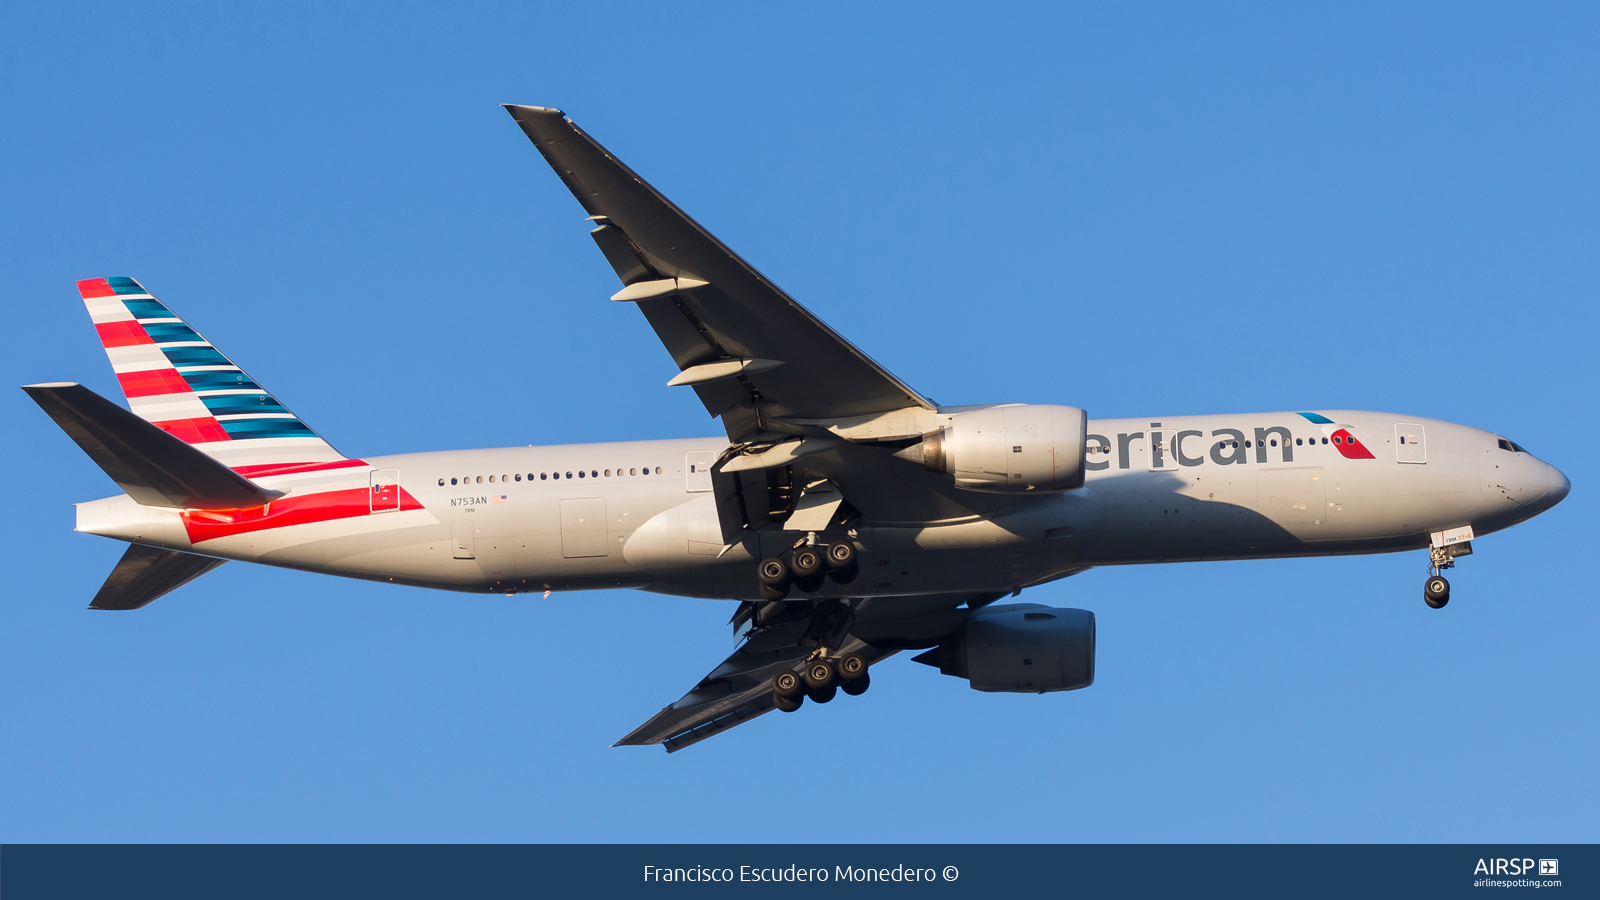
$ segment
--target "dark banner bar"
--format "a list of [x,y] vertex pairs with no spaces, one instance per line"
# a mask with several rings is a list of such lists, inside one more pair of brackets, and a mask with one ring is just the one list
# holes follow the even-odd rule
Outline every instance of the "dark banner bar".
[[652,897],[762,895],[804,896],[879,895],[940,897],[1064,897],[1220,895],[1234,897],[1404,897],[1499,896],[1556,891],[1555,897],[1597,896],[1600,850],[1594,845],[1515,845],[537,845],[390,846],[386,845],[166,845],[142,846],[7,845],[0,849],[0,894],[7,900],[80,898],[230,898],[469,897],[622,896]]

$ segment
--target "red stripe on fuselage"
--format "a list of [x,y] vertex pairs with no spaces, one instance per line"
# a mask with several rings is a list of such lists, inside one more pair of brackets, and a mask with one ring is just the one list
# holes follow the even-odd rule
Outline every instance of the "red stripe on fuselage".
[[115,322],[101,323],[94,325],[105,348],[111,348],[154,343],[140,324],[132,320]]
[[205,443],[231,440],[229,435],[214,417],[158,421],[152,423],[187,443]]
[[364,461],[357,459],[355,460],[341,460],[330,462],[313,462],[270,464],[234,467],[235,472],[250,478],[318,471],[370,465]]
[[177,393],[187,393],[192,390],[183,377],[173,368],[120,373],[117,377],[126,397],[130,398]]
[[76,281],[82,299],[110,296],[115,296],[115,291],[110,287],[106,278],[96,278]]
[[[294,525],[314,523],[371,515],[372,488],[354,488],[300,496],[287,496],[264,506],[233,510],[185,510],[180,514],[190,541],[194,544],[229,536]],[[422,505],[408,492],[400,488],[400,510],[423,509]]]

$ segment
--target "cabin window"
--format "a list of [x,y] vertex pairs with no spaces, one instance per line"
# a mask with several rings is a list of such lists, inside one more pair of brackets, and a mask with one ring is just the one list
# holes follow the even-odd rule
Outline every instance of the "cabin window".
[[659,465],[655,469],[655,474],[661,474],[662,469]]
[[630,469],[630,475],[637,475],[637,470],[635,469]]
[[584,478],[586,473],[584,471],[580,470],[578,473],[578,477],[580,478]]

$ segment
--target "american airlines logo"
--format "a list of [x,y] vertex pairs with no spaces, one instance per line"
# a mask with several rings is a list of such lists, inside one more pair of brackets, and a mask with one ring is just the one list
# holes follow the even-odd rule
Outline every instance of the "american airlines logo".
[[1331,446],[1347,459],[1376,459],[1370,450],[1350,432],[1350,426],[1337,423],[1316,413],[1299,413],[1320,429],[1309,437],[1303,432],[1298,437],[1286,426],[1256,427],[1248,434],[1239,428],[1217,428],[1207,432],[1197,429],[1163,429],[1160,422],[1151,423],[1151,430],[1115,434],[1115,440],[1100,434],[1087,434],[1088,469],[1103,470],[1111,467],[1113,461],[1104,458],[1115,453],[1117,469],[1130,469],[1137,451],[1145,448],[1150,470],[1160,470],[1199,466],[1209,462],[1221,466],[1247,463],[1294,462],[1297,447],[1304,453],[1310,446]]

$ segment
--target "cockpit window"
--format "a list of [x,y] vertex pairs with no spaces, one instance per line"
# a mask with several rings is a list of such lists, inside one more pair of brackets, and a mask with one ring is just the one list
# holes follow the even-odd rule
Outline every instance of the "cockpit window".
[[1510,452],[1529,453],[1522,446],[1503,438],[1498,439],[1499,448]]

